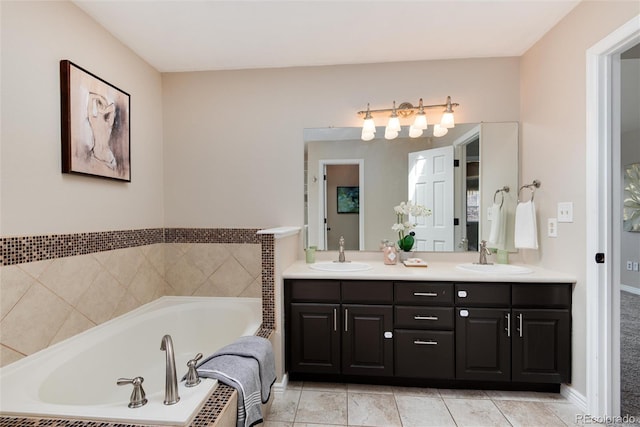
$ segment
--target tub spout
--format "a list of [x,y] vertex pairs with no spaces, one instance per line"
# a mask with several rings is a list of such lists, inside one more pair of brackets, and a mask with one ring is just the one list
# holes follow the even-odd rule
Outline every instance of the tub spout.
[[170,335],[164,335],[161,342],[160,350],[165,351],[166,353],[166,368],[165,391],[164,405],[171,405],[177,403],[180,399],[178,392],[177,379],[173,344]]

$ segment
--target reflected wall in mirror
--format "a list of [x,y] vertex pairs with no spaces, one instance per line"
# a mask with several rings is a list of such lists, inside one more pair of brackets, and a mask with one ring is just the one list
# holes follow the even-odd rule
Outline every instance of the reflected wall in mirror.
[[[501,206],[501,221],[506,231],[501,243],[490,245],[513,251],[513,221],[517,199],[518,179],[518,124],[513,122],[501,123],[458,124],[442,137],[432,137],[432,126],[419,138],[408,138],[408,127],[403,129],[399,137],[391,141],[380,138],[365,142],[360,139],[361,128],[327,128],[305,129],[305,246],[317,246],[319,250],[337,250],[339,235],[345,235],[346,249],[378,251],[382,240],[396,241],[398,236],[390,229],[395,220],[394,207],[403,201],[411,200],[433,210],[431,216],[415,219],[417,236],[414,249],[420,251],[477,251],[480,240],[489,240],[493,221],[489,217],[494,203]],[[359,186],[358,213],[338,214],[335,205],[337,187]],[[495,192],[509,186],[510,192]],[[382,127],[377,134],[384,134]]]

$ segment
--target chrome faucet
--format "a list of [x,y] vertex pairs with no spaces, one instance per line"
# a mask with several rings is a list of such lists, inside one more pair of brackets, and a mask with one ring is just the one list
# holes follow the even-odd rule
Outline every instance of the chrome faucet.
[[343,263],[345,262],[345,258],[344,247],[345,241],[343,236],[340,236],[339,241],[339,253],[338,262]]
[[180,399],[178,392],[177,377],[176,372],[174,352],[173,344],[170,335],[164,335],[161,342],[160,350],[167,352],[166,353],[166,367],[165,390],[165,394],[164,405],[171,405],[177,403]]
[[491,251],[490,249],[486,247],[487,241],[483,240],[482,239],[479,251],[479,260],[478,264],[483,265],[493,264],[487,262],[487,255],[491,255]]

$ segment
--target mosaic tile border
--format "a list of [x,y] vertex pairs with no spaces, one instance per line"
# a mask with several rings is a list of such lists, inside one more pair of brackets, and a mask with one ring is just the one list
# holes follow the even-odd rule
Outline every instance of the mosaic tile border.
[[[129,427],[148,426],[148,424],[133,424],[115,423],[100,421],[93,421],[71,420],[43,418],[0,417],[0,427]],[[204,404],[200,411],[189,425],[189,427],[205,427],[213,425],[216,420],[235,391],[232,387],[219,383],[217,387]]]
[[165,234],[164,243],[240,243],[249,244],[253,243],[257,244],[261,243],[260,236],[256,233],[262,229],[240,229],[218,228],[165,228]]

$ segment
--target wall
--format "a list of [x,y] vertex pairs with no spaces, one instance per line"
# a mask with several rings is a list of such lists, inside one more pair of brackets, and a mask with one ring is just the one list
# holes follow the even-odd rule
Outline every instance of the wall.
[[[538,214],[540,249],[536,251],[521,250],[524,261],[574,275],[578,279],[574,292],[572,385],[577,392],[586,397],[586,294],[585,283],[586,255],[584,251],[587,236],[585,210],[586,116],[586,50],[617,28],[640,13],[640,5],[636,2],[582,2],[521,57],[520,108],[521,134],[521,183],[539,179],[542,184],[535,197]],[[574,222],[558,224],[558,238],[548,238],[544,232],[547,218],[556,217],[557,202],[574,202]]]
[[[1,147],[0,180],[2,203],[0,207],[0,235],[7,236],[163,227],[163,176],[161,75],[70,2],[12,2],[2,1],[1,44],[2,48]],[[61,173],[60,101],[59,62],[63,59],[68,59],[131,94],[131,156],[132,162],[131,183],[120,182]]]
[[[371,108],[390,107],[392,100],[416,102],[422,96],[426,104],[441,104],[449,94],[461,106],[456,109],[457,122],[517,121],[519,108],[519,58],[491,58],[298,68],[163,74],[163,102],[165,153],[165,217],[167,226],[199,227],[208,224],[213,218],[219,227],[264,227],[278,225],[303,225],[303,128],[361,126],[361,118],[355,114],[371,102]],[[441,111],[427,112],[430,123],[435,122]]]

